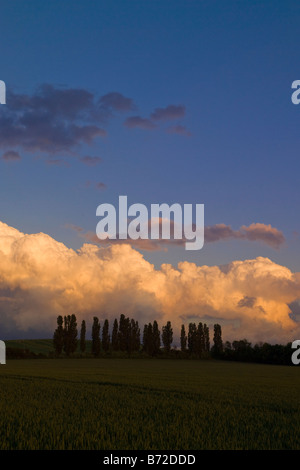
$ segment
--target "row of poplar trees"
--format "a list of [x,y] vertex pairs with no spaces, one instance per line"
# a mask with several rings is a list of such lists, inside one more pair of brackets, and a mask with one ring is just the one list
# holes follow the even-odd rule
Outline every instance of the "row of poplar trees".
[[[106,353],[110,351],[126,351],[129,355],[133,352],[142,350],[150,356],[157,356],[161,351],[162,344],[165,352],[169,354],[173,341],[173,329],[169,320],[160,332],[157,321],[144,325],[142,343],[141,342],[141,333],[138,322],[122,314],[119,320],[115,319],[113,325],[111,333],[109,327],[109,321],[106,319],[103,324],[102,329],[98,317],[93,317],[92,332],[92,354],[96,357],[100,355],[101,351]],[[209,329],[207,325],[200,322],[197,326],[195,323],[189,323],[187,332],[183,324],[181,328],[180,341],[180,348],[183,353],[187,353],[199,357],[207,357],[212,351],[215,356],[222,353],[223,349],[221,326],[217,324],[214,327],[213,348],[210,347]],[[72,355],[78,348],[78,342],[81,354],[86,351],[86,323],[84,319],[81,324],[80,337],[78,341],[77,320],[75,314],[63,317],[58,315],[57,322],[57,327],[54,333],[53,340],[55,352],[58,356],[63,352],[68,356]]]

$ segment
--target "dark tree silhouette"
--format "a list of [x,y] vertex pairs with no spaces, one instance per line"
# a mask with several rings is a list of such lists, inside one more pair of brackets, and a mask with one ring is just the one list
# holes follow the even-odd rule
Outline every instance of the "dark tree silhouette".
[[215,323],[214,328],[213,346],[212,353],[213,351],[213,356],[217,358],[221,356],[223,351],[222,333],[221,329],[221,325]]
[[64,317],[64,350],[67,356],[69,356],[75,352],[77,348],[77,333],[78,335],[76,316],[73,314]]
[[102,346],[103,350],[107,353],[109,351],[110,345],[109,325],[109,323],[107,319],[104,322],[104,324],[102,330]]
[[118,336],[119,342],[119,349],[122,351],[127,351],[128,349],[129,331],[129,319],[124,316],[126,315],[122,314],[121,314],[119,322],[119,332]]
[[86,350],[86,324],[85,320],[82,320],[81,326],[80,337],[80,350],[83,354]]
[[196,324],[194,323],[189,323],[188,334],[188,349],[190,354],[195,354],[197,351],[197,331]]
[[92,333],[92,354],[96,357],[98,357],[100,354],[101,347],[100,334],[100,326],[99,319],[96,317],[93,318]]
[[133,319],[131,319],[130,326],[131,342],[130,340],[131,346],[131,350],[134,351],[139,351],[140,347],[140,330],[138,322]]
[[151,334],[152,332],[152,327],[150,323],[144,325],[143,334],[143,340],[142,338],[143,346],[143,351],[149,354],[150,344],[149,346],[150,340],[150,334],[149,327],[151,327]]
[[62,353],[64,345],[64,335],[63,322],[63,318],[61,315],[57,317],[57,327],[54,333],[53,340],[55,354],[59,356]]
[[187,338],[186,334],[185,327],[183,324],[181,327],[181,331],[180,340],[181,350],[182,352],[186,352],[187,346]]
[[204,335],[203,324],[200,322],[199,322],[196,333],[196,353],[199,358],[201,357],[204,350]]
[[206,353],[209,353],[210,351],[210,344],[209,333],[209,329],[207,325],[205,323],[203,327],[204,333],[204,349]]
[[166,325],[162,327],[162,340],[164,347],[165,351],[168,353],[170,352],[172,341],[173,343],[173,330],[171,326],[171,322],[169,320]]
[[112,347],[113,351],[115,351],[119,350],[119,339],[118,332],[119,328],[118,325],[118,321],[116,318],[114,321],[112,333],[112,341],[111,339]]
[[157,355],[160,351],[160,347],[161,343],[160,338],[160,332],[158,326],[158,324],[156,320],[154,320],[153,325],[152,331],[153,339],[153,355]]
[[158,329],[158,325],[156,321],[154,321],[153,325],[150,323],[144,327],[143,342],[143,348],[145,352],[151,356],[155,356],[159,351],[160,345],[160,333]]

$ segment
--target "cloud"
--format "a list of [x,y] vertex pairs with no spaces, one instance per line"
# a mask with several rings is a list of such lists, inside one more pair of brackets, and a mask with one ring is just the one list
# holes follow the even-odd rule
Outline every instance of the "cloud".
[[127,118],[124,122],[124,126],[125,126],[130,129],[137,128],[143,129],[150,130],[154,129],[156,127],[154,123],[149,119],[147,118],[143,118],[140,116],[134,116]]
[[244,307],[253,308],[255,304],[257,298],[253,297],[244,296],[243,298],[239,300],[238,305],[238,307]]
[[123,111],[121,112],[134,110],[136,107],[132,99],[130,98],[125,97],[125,96],[118,92],[111,92],[107,94],[102,96],[99,101],[100,107],[103,108],[108,109],[112,109],[116,111]]
[[[99,181],[97,182],[93,182],[89,180],[87,181],[86,181],[83,187],[86,188],[90,188],[94,187],[95,189],[103,191],[104,190],[108,187],[107,186],[105,183]],[[81,232],[84,232],[83,228],[82,230],[81,228]],[[68,227],[71,228],[71,226]]]
[[165,121],[183,118],[185,115],[185,106],[179,105],[168,105],[167,107],[163,108],[156,108],[151,114],[151,119],[156,120],[160,120]]
[[192,135],[190,131],[187,130],[185,126],[179,125],[175,126],[173,126],[168,128],[166,131],[167,133],[171,134],[175,134],[183,136],[189,137]]
[[38,87],[34,94],[19,94],[9,91],[7,97],[7,105],[0,108],[0,148],[21,148],[25,151],[53,154],[59,152],[69,153],[77,146],[84,143],[90,144],[98,137],[106,137],[106,131],[98,125],[102,120],[101,113],[98,112],[95,96],[91,93],[83,89],[59,89],[49,84],[45,84]]
[[[71,155],[78,157],[80,148],[84,144],[92,145],[99,138],[107,137],[107,132],[105,128],[109,119],[115,118],[116,113],[128,113],[137,109],[133,99],[125,96],[121,93],[116,91],[110,92],[98,98],[93,92],[80,88],[72,88],[66,89],[56,87],[50,84],[42,84],[31,94],[16,93],[10,89],[7,93],[7,104],[0,107],[0,149],[4,149],[7,153],[21,150],[25,152],[46,154],[47,156],[56,154]],[[130,129],[138,128],[148,130],[156,128],[156,122],[172,120],[184,117],[185,113],[185,107],[181,105],[169,105],[164,108],[156,108],[151,115],[151,118],[145,118],[138,115],[128,117],[123,124]],[[170,129],[170,133],[190,135],[183,126],[178,125]]]
[[[244,225],[238,230],[233,230],[230,225],[218,224],[204,227],[204,243],[212,243],[230,240],[243,240],[253,242],[260,242],[274,249],[279,249],[285,241],[283,233],[270,225],[259,223],[254,223],[247,227]],[[86,232],[82,229],[82,236],[86,241],[102,245],[108,245],[116,243],[124,244],[128,244],[138,249],[145,251],[167,251],[169,246],[184,246],[186,240],[183,233],[182,239],[174,239],[174,222],[170,220],[170,239],[150,239],[150,233],[151,221],[149,218],[148,225],[148,229],[149,239],[136,239],[138,240],[127,239],[123,240],[118,238],[119,233],[116,240],[111,239],[101,240],[97,237],[96,232]],[[159,221],[161,234],[161,228],[162,221],[161,217]]]
[[[185,117],[185,107],[181,105],[169,105],[164,108],[157,108],[151,113],[150,118],[144,118],[138,115],[127,118],[124,122],[124,126],[128,127],[130,129],[138,128],[142,129],[151,130],[157,128],[156,121],[166,121],[178,119]],[[188,136],[192,135],[185,127],[181,125],[177,125],[169,128],[167,132],[171,134],[178,134]]]
[[51,337],[59,314],[76,313],[79,322],[85,318],[90,329],[93,316],[97,315],[102,322],[107,317],[111,322],[122,313],[137,319],[142,327],[148,321],[157,320],[161,328],[170,319],[177,339],[182,323],[205,320],[211,328],[211,341],[213,322],[221,322],[224,340],[246,338],[250,341],[289,342],[300,336],[299,324],[291,316],[290,306],[300,297],[300,273],[293,273],[287,268],[262,257],[241,261],[234,261],[225,266],[201,266],[188,262],[179,263],[177,267],[165,263],[159,270],[143,258],[142,254],[126,244],[101,247],[86,243],[77,251],[68,248],[44,233],[25,234],[0,222],[0,317],[2,334],[23,337],[26,333],[41,332]]
[[217,224],[213,226],[209,226],[205,227],[205,242],[213,242],[231,239],[241,239],[251,241],[259,241],[273,248],[278,249],[285,242],[285,238],[282,232],[270,225],[259,223],[252,223],[249,227],[243,225],[240,229],[235,231],[229,225],[221,224]]
[[95,185],[96,189],[101,190],[105,190],[107,187],[105,183],[101,182],[97,182]]
[[95,166],[99,164],[102,160],[100,157],[94,156],[85,156],[81,158],[80,157],[80,161],[87,165],[88,166]]
[[259,240],[275,248],[278,248],[284,243],[285,239],[282,233],[278,230],[270,225],[266,225],[261,223],[253,223],[248,227],[242,226],[240,230],[243,235],[244,232],[244,235],[247,240],[253,241]]
[[78,233],[79,233],[83,232],[83,228],[79,226],[72,224],[65,224],[65,228],[66,228],[76,231]]
[[68,162],[64,160],[59,158],[57,159],[50,158],[46,160],[46,164],[50,166],[59,166],[70,167],[69,162]]
[[7,151],[2,155],[2,159],[6,161],[17,161],[21,160],[21,157],[19,153],[15,151],[9,150],[11,151]]

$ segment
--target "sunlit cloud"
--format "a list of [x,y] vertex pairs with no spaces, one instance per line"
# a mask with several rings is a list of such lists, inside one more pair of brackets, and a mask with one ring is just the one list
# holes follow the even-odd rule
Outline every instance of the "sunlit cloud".
[[[127,244],[118,244],[102,247],[86,243],[77,251],[68,248],[46,234],[25,234],[0,222],[0,318],[1,330],[7,334],[18,332],[20,337],[26,332],[41,331],[51,335],[55,326],[57,315],[75,313],[79,319],[85,319],[89,326],[94,315],[98,315],[102,322],[107,317],[111,322],[122,313],[137,319],[141,325],[155,319],[162,325],[170,320],[177,334],[182,323],[205,320],[210,327],[217,321],[222,325],[224,338],[229,340],[245,338],[251,341],[287,342],[296,338],[300,333],[299,324],[295,321],[290,307],[300,296],[300,274],[262,257],[242,261],[236,260],[224,266],[200,266],[190,262],[179,263],[177,267],[165,263],[158,270],[143,257],[141,253]],[[82,228],[76,227],[79,234]]]

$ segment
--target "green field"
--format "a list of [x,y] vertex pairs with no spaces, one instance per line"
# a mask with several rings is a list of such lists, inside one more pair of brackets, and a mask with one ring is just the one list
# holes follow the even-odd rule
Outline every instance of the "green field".
[[36,359],[32,360],[12,360],[0,366],[0,449],[73,449],[138,450],[257,449],[300,449],[300,434],[299,430],[300,414],[299,400],[300,392],[300,370],[296,367],[260,365],[214,361],[111,359]]
[[[6,340],[5,343],[7,348],[21,349],[25,349],[36,354],[40,354],[48,356],[50,353],[54,353],[53,339],[34,339],[22,340]],[[86,340],[86,353],[91,353],[91,340]],[[80,346],[78,340],[78,345],[77,350],[80,354]]]

